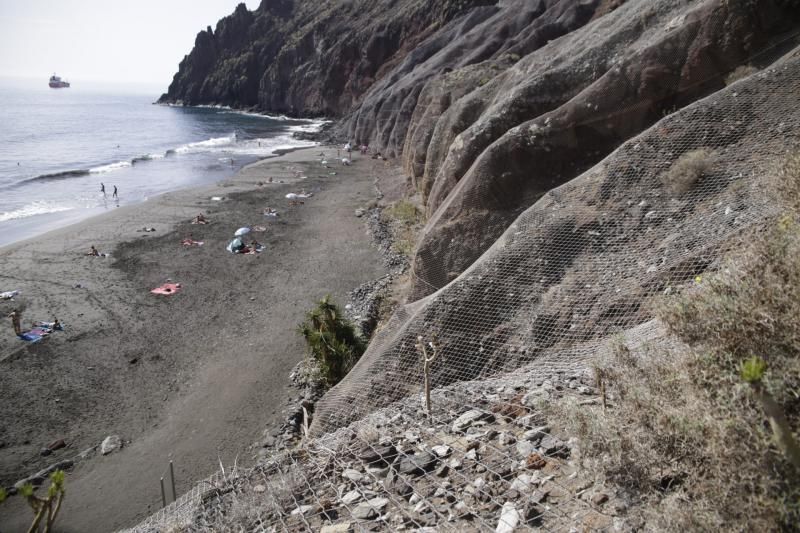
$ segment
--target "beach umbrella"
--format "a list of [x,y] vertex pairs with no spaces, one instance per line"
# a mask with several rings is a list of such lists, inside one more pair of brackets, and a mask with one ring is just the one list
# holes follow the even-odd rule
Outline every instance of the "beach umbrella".
[[235,238],[228,244],[227,249],[229,252],[234,253],[235,251],[243,246],[242,240],[238,238]]
[[241,227],[235,232],[235,236],[239,237],[247,234],[251,231],[249,227]]

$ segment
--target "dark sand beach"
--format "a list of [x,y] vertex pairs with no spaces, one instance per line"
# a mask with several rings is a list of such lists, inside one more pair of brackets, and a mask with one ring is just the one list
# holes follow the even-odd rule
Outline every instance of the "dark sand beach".
[[[108,531],[132,525],[160,507],[159,479],[173,458],[179,494],[197,480],[214,472],[218,465],[247,464],[253,459],[247,446],[258,439],[263,429],[279,421],[291,369],[305,354],[304,343],[295,330],[307,309],[328,292],[343,306],[349,290],[386,272],[362,221],[353,211],[374,201],[375,161],[357,158],[350,167],[323,168],[316,154],[326,148],[314,147],[250,165],[231,180],[209,187],[175,192],[0,249],[0,290],[22,290],[16,302],[0,302],[5,316],[15,304],[24,306],[23,325],[57,316],[67,327],[32,345],[15,338],[9,318],[3,318],[0,341],[0,482],[5,487],[51,464],[74,457],[111,435],[120,435],[126,446],[105,457],[96,452],[77,462],[67,476],[67,494],[59,521],[59,531],[79,532]],[[238,227],[262,225],[268,229],[250,234],[267,248],[258,255],[229,254],[225,247]],[[0,507],[0,532],[19,531],[30,523],[30,512],[17,497]],[[182,291],[172,296],[155,296],[149,290],[169,280],[182,285]],[[284,195],[302,188],[315,193],[303,205],[289,206]],[[61,438],[68,446],[44,457],[40,449]],[[188,222],[201,211],[212,221],[209,225],[192,225]],[[189,233],[204,246],[183,247],[179,242]],[[111,256],[103,258],[85,256],[91,245]],[[274,219],[262,216],[265,206],[275,207],[281,215]],[[138,231],[145,227],[157,228],[153,233]]]

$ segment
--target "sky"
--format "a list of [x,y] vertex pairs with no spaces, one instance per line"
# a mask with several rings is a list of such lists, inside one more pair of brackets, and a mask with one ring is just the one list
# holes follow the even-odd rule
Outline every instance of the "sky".
[[[193,47],[196,34],[210,25],[213,29],[219,19],[232,13],[239,0],[0,0],[0,77],[45,79],[55,72],[76,86],[83,82],[101,82],[113,84],[137,84],[160,87],[162,92],[166,90],[182,59]],[[260,4],[259,0],[246,0],[245,4],[252,10]]]

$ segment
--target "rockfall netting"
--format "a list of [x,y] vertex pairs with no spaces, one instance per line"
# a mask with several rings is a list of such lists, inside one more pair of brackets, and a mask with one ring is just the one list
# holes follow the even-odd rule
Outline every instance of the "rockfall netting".
[[[688,285],[702,285],[703,273],[717,269],[737,239],[750,235],[782,212],[770,176],[787,154],[800,150],[800,52],[795,48],[777,61],[662,119],[577,178],[545,194],[510,226],[503,236],[469,269],[425,299],[405,305],[377,332],[361,362],[317,405],[309,437],[295,450],[277,453],[247,471],[218,473],[132,531],[400,531],[510,531],[529,528],[556,531],[613,528],[622,503],[596,479],[586,479],[574,458],[577,444],[542,416],[542,403],[556,396],[573,395],[582,403],[600,402],[589,365],[617,336],[634,345],[664,336],[650,305],[653,300]],[[533,140],[551,127],[545,122],[518,128],[515,134]],[[585,128],[602,128],[607,116],[600,114]],[[430,414],[425,404],[425,380],[430,381]],[[450,247],[475,236],[464,235],[452,240]]]

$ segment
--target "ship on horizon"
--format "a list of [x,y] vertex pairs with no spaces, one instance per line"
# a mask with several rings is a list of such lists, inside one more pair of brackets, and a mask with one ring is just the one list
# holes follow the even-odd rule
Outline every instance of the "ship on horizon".
[[64,81],[58,76],[54,73],[49,80],[49,88],[69,88],[71,83]]

